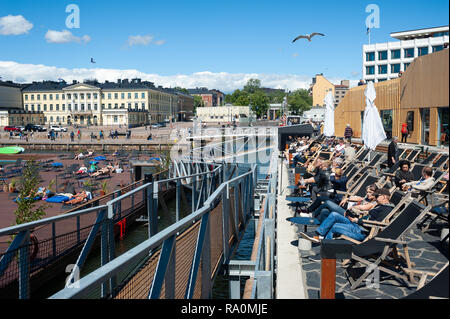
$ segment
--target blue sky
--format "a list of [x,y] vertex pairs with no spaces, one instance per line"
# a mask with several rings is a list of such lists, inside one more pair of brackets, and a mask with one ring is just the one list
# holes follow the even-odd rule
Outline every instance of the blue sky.
[[[182,79],[197,72],[222,73],[221,80],[209,84],[217,85],[226,80],[226,74],[262,75],[262,81],[270,75],[274,80],[267,84],[272,85],[284,75],[290,75],[302,81],[322,72],[330,79],[347,79],[356,80],[361,77],[362,61],[362,45],[368,42],[365,24],[368,15],[365,11],[366,6],[372,3],[380,7],[380,28],[372,31],[372,43],[390,41],[390,32],[436,26],[449,25],[449,2],[440,0],[424,1],[409,0],[389,1],[288,1],[283,0],[235,1],[134,1],[74,0],[70,1],[52,0],[0,0],[0,17],[20,15],[34,26],[25,33],[16,35],[2,35],[0,30],[0,61],[12,61],[22,65],[41,65],[72,70],[84,69],[119,70],[136,70],[145,74],[159,75],[154,80],[175,79],[183,83]],[[49,43],[45,37],[49,30],[58,31],[69,30],[74,37],[88,36],[89,40],[64,43]],[[73,3],[80,7],[80,29],[68,29],[65,23],[68,15],[65,11],[66,6]],[[321,32],[327,37],[316,37],[310,44],[305,40],[290,43],[298,34]],[[139,45],[128,45],[129,36],[148,37]],[[5,80],[12,76],[0,67],[0,75]],[[96,64],[89,63],[91,56],[96,60]],[[186,86],[198,83],[186,81]],[[24,73],[20,79],[29,80]]]

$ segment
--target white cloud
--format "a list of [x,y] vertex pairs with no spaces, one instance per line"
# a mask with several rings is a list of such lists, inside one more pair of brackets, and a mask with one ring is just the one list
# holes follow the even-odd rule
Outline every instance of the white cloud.
[[[292,90],[301,89],[308,89],[312,80],[312,76],[308,75],[286,74],[273,74],[213,72],[206,71],[189,74],[162,75],[146,73],[133,69],[123,70],[119,69],[85,68],[68,69],[51,66],[31,64],[25,64],[9,61],[0,61],[0,74],[2,74],[3,80],[10,80],[22,83],[35,81],[65,79],[69,84],[73,80],[83,81],[84,79],[88,79],[94,78],[101,82],[129,78],[127,79],[138,78],[153,82],[164,87],[173,87],[178,86],[187,88],[204,87],[218,89],[226,93],[234,91],[236,89],[242,89],[249,79],[256,78],[260,80],[263,87]],[[340,79],[329,78],[330,82],[340,84]],[[356,86],[357,81],[351,81],[351,86]]]
[[28,31],[32,29],[33,28],[33,24],[28,21],[21,15],[15,16],[9,15],[0,18],[0,35],[18,35],[28,33]]
[[166,41],[164,40],[159,40],[154,43],[159,46],[165,44]]
[[128,39],[128,44],[129,46],[138,45],[142,45],[147,46],[153,40],[153,36],[149,35],[136,35],[134,36],[129,36]]
[[74,36],[71,32],[67,30],[57,31],[52,30],[48,30],[45,36],[46,41],[49,43],[66,43],[75,42],[79,43],[84,42],[82,43],[87,43],[91,40],[90,36],[86,35],[85,35],[81,37]]

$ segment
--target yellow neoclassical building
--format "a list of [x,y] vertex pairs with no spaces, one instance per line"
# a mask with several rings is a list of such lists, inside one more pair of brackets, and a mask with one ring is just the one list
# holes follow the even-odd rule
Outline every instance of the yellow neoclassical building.
[[22,91],[23,106],[26,111],[42,111],[44,115],[44,123],[49,125],[53,124],[106,125],[124,125],[130,127],[167,120],[177,119],[178,111],[178,94],[170,93],[165,89],[161,87],[156,88],[152,82],[144,82],[139,79],[129,80],[125,79],[114,82],[105,81],[103,84],[96,81],[86,81],[79,83],[75,81],[69,85],[65,82],[56,82],[52,81],[36,82],[26,87]]

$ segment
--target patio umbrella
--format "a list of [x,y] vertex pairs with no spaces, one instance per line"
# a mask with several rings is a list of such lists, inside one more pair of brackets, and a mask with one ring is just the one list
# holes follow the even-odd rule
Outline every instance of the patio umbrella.
[[323,101],[325,104],[325,110],[324,127],[323,132],[326,137],[330,137],[334,136],[335,132],[334,121],[334,105],[335,101],[332,92],[329,92]]
[[[381,120],[380,115],[374,103],[376,97],[376,93],[373,82],[368,82],[367,86],[365,90],[366,104],[364,115],[364,119],[362,131],[362,140],[364,141],[364,145],[365,149],[375,150],[378,144],[386,139],[385,131]],[[369,162],[370,160],[370,151],[369,153]]]

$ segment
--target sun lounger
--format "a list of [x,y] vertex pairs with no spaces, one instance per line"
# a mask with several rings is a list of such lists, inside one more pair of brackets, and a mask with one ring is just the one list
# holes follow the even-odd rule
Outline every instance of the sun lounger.
[[449,263],[448,263],[436,274],[433,277],[429,283],[425,284],[426,279],[429,274],[424,272],[416,271],[415,272],[422,275],[417,291],[416,291],[403,299],[449,299]]
[[[403,281],[408,286],[415,284],[413,272],[405,271],[412,269],[412,264],[410,260],[407,246],[407,242],[403,240],[404,234],[424,216],[430,209],[413,200],[398,215],[395,219],[394,219],[379,233],[374,237],[360,244],[353,246],[351,261],[347,271],[351,285],[351,290],[355,289],[376,269],[389,274]],[[354,268],[358,262],[367,267],[364,273],[358,277]],[[397,249],[397,245],[402,245],[404,252],[404,258],[400,258]]]

